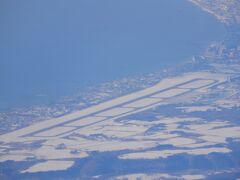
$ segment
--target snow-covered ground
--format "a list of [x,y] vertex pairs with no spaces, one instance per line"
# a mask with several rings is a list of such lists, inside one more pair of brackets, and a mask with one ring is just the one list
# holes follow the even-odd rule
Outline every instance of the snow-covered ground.
[[[32,158],[40,161],[28,169],[21,172],[24,173],[29,172],[46,171],[45,167],[49,167],[49,171],[54,170],[61,170],[69,168],[74,164],[72,160],[88,157],[93,152],[102,152],[128,150],[139,152],[125,153],[121,154],[118,158],[123,159],[153,159],[164,158],[178,154],[204,155],[212,153],[228,153],[232,151],[225,145],[227,138],[240,138],[240,126],[232,126],[231,122],[215,120],[210,123],[201,118],[172,115],[167,117],[160,114],[153,120],[147,118],[143,120],[134,119],[130,117],[140,113],[150,111],[163,105],[173,104],[174,100],[178,98],[189,98],[192,96],[204,96],[206,91],[211,91],[213,87],[226,83],[231,74],[219,74],[201,71],[199,72],[182,74],[178,76],[164,79],[153,87],[105,102],[101,104],[67,115],[38,123],[25,128],[1,135],[1,152],[0,161],[3,162],[8,160],[19,161],[23,161]],[[197,107],[188,106],[177,108],[184,112],[192,112],[197,110],[204,111],[213,109],[209,107]],[[18,149],[12,148],[15,143],[27,146],[37,142],[41,144],[36,147]],[[147,150],[160,145],[169,145],[179,149],[155,150]],[[53,166],[53,162],[64,162],[59,166]],[[183,134],[195,134],[189,136]],[[159,129],[154,130],[157,126]]]

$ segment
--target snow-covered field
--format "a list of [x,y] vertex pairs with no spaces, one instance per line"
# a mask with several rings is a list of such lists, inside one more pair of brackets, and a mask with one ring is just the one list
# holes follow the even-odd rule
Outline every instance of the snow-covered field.
[[[23,161],[29,158],[33,158],[41,161],[22,171],[22,173],[43,171],[50,170],[62,170],[71,167],[74,163],[73,159],[87,158],[91,152],[101,152],[127,150],[138,151],[136,152],[119,155],[118,159],[153,159],[164,158],[178,154],[205,155],[211,153],[228,153],[232,151],[224,145],[228,137],[240,138],[240,126],[231,126],[231,123],[227,121],[212,121],[210,124],[203,119],[194,117],[182,117],[174,115],[168,117],[159,115],[153,121],[148,118],[139,121],[137,118],[131,118],[131,115],[136,115],[140,113],[145,112],[163,105],[171,104],[176,98],[190,98],[194,95],[203,96],[205,91],[210,91],[212,87],[226,82],[229,77],[227,74],[219,74],[207,72],[197,72],[184,74],[180,76],[164,79],[153,87],[105,102],[95,106],[57,118],[41,122],[22,129],[11,132],[0,136],[1,142],[0,148],[1,152],[0,161],[3,162],[8,160],[19,161]],[[213,107],[177,107],[182,112],[204,111],[211,109]],[[155,150],[147,150],[161,145],[170,145],[179,149]],[[14,143],[22,144],[23,148],[20,151],[13,147]],[[37,142],[41,143],[38,147],[28,146]],[[191,136],[182,135],[185,134],[195,134]],[[214,147],[219,144],[221,147]],[[59,165],[54,166],[55,162]]]

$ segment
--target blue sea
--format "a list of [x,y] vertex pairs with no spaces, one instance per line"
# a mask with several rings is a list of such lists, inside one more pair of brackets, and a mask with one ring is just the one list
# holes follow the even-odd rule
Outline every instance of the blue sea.
[[0,109],[6,109],[16,107],[26,106],[57,101],[60,97],[71,94],[86,87],[125,77],[140,75],[156,71],[179,64],[195,55],[201,54],[211,42],[223,40],[226,34],[226,28],[211,15],[203,11],[198,7],[186,1],[172,0],[123,0],[119,1],[107,0],[74,0],[70,1],[60,0],[45,0],[37,1],[27,0],[23,1],[11,0],[11,1],[0,1]]

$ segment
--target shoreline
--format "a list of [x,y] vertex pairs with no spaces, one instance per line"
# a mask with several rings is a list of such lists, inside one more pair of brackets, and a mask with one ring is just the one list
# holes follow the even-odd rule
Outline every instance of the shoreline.
[[[149,73],[144,75],[131,77],[126,77],[116,80],[104,83],[100,83],[99,85],[95,86],[86,87],[84,91],[80,91],[80,96],[74,94],[67,96],[61,97],[57,102],[44,104],[40,105],[32,105],[24,107],[8,108],[4,111],[0,110],[0,123],[2,118],[10,116],[10,120],[12,115],[15,116],[19,111],[20,120],[26,118],[26,114],[32,118],[27,118],[26,123],[22,126],[10,130],[15,130],[31,124],[45,119],[49,119],[58,117],[95,105],[115,98],[121,96],[148,88],[155,85],[157,83],[162,79],[166,77],[170,77],[176,75],[178,71],[186,71],[184,66],[193,66],[198,65],[199,61],[198,59],[197,62],[195,57],[205,56],[203,51],[201,55],[197,56],[195,55],[190,59],[183,60],[183,62],[179,65],[169,67],[162,70],[158,72]],[[202,6],[194,0],[186,0],[195,5],[204,11],[216,17],[219,22],[226,24],[226,29],[229,27],[225,22],[221,21],[220,15],[219,17],[213,12]],[[215,43],[216,45],[224,43],[225,39],[220,42]],[[203,49],[207,50],[211,46],[212,41],[208,46]],[[6,127],[4,131],[0,131],[0,134],[6,133]],[[226,36],[228,36],[230,32],[228,30]],[[112,91],[108,94],[107,94],[111,88]],[[77,101],[79,105],[75,105]],[[126,85],[127,83],[127,87],[123,87]],[[74,98],[79,100],[73,100]],[[103,86],[106,85],[106,87]]]

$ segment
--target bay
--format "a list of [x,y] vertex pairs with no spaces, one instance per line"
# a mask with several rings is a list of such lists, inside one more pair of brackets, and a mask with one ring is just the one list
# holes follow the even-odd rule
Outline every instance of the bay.
[[123,0],[119,1],[111,0],[76,0],[68,1],[60,0],[22,1],[12,0],[0,2],[0,101],[0,108],[5,109],[16,107],[26,106],[57,101],[60,97],[74,93],[78,89],[83,89],[90,86],[125,77],[140,75],[161,70],[170,66],[174,66],[193,56],[201,53],[211,42],[224,40],[226,28],[211,15],[187,1],[171,0]]

